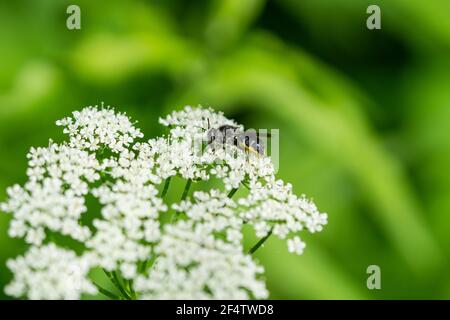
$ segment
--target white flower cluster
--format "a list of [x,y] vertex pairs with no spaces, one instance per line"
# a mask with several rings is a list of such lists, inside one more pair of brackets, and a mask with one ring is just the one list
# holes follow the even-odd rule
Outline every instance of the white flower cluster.
[[262,267],[257,265],[250,256],[243,253],[241,244],[228,243],[210,234],[211,226],[188,220],[165,226],[161,241],[155,249],[158,256],[148,276],[141,276],[136,279],[136,289],[142,293],[141,299],[245,299],[254,298],[259,299],[268,297],[268,293],[263,282],[256,277],[264,271]]
[[[269,157],[251,153],[246,153],[234,147],[230,148],[207,149],[198,157],[191,157],[189,163],[198,172],[202,172],[204,177],[214,176],[222,180],[226,190],[236,189],[243,185],[249,189],[249,194],[237,200],[237,205],[234,210],[235,215],[247,223],[253,225],[257,236],[264,237],[271,233],[283,239],[294,235],[294,238],[288,240],[289,251],[301,254],[305,245],[296,234],[305,228],[312,233],[320,231],[327,222],[327,214],[319,212],[314,203],[303,196],[298,198],[292,191],[292,186],[275,178],[273,165]],[[213,129],[225,124],[239,126],[235,123],[227,119],[221,114],[209,109],[192,108],[188,106],[184,110],[172,113],[165,119],[160,120],[161,123],[171,127],[171,132],[177,132],[177,136],[184,141],[192,141],[205,136],[205,118]],[[165,148],[170,148],[170,141],[165,142],[169,145]],[[184,173],[177,171],[181,176]]]
[[274,171],[270,158],[251,154],[245,154],[236,148],[207,148],[203,151],[201,142],[205,140],[206,136],[206,131],[211,128],[215,128],[225,125],[235,126],[241,129],[243,127],[228,119],[221,113],[215,112],[211,109],[195,108],[187,106],[184,110],[172,113],[164,119],[160,119],[160,123],[170,127],[170,135],[171,139],[159,140],[158,147],[165,151],[161,153],[162,157],[168,153],[178,155],[178,157],[170,157],[169,161],[164,161],[164,164],[177,162],[170,167],[172,174],[179,174],[185,178],[207,180],[212,176],[222,179],[227,190],[240,187],[238,186],[247,179],[252,179],[269,178],[273,175]]
[[[241,215],[244,220],[254,225],[257,236],[264,237],[272,230],[273,234],[283,239],[292,234],[297,233],[305,228],[312,233],[320,231],[327,222],[327,214],[320,213],[313,202],[306,199],[304,195],[300,198],[292,193],[292,186],[280,180],[272,180],[264,185],[259,182],[250,182],[249,193],[247,197],[239,199],[238,202],[242,207],[246,208]],[[301,255],[302,250],[294,250]],[[297,237],[296,243],[301,240]]]
[[78,299],[81,293],[88,293],[93,294],[97,293],[97,289],[86,277],[90,267],[89,260],[87,256],[80,258],[72,251],[59,248],[51,243],[41,247],[32,247],[25,255],[14,260],[8,260],[7,265],[14,274],[14,280],[5,287],[5,292],[9,295],[19,297],[25,295],[34,300],[39,299]]
[[224,194],[217,190],[213,189],[209,193],[203,192],[195,192],[193,196],[194,201],[183,201],[172,206],[179,214],[184,213],[190,221],[202,226],[207,235],[222,235],[225,240],[231,244],[237,245],[241,245],[242,235],[241,230],[243,222],[239,215],[237,213],[237,207],[236,203]]
[[[96,289],[89,280],[88,271],[95,267],[101,267],[109,274],[116,271],[136,296],[145,299],[227,299],[267,298],[268,294],[261,276],[264,271],[243,248],[242,224],[252,225],[258,237],[265,237],[272,233],[287,241],[288,251],[301,254],[305,246],[298,234],[301,230],[320,231],[327,222],[327,214],[320,213],[312,201],[293,195],[291,186],[276,179],[270,157],[246,153],[236,148],[205,148],[204,142],[208,130],[225,124],[243,128],[222,114],[209,109],[187,107],[159,121],[171,129],[168,136],[141,142],[142,134],[126,116],[108,108],[87,107],[69,117],[56,122],[70,138],[59,145],[51,141],[46,148],[32,148],[29,154],[28,180],[23,187],[17,185],[8,189],[8,199],[1,207],[2,211],[13,213],[8,235],[23,238],[32,246],[25,255],[8,261],[8,267],[14,272],[14,279],[5,289],[9,295],[34,299],[78,299],[84,293],[95,293]],[[176,176],[187,179],[189,184],[207,180],[213,177],[223,182],[223,190],[214,189],[208,192],[194,192],[192,196],[170,206],[163,201],[161,193],[163,182],[166,191],[171,178]],[[54,232],[79,242],[85,247],[81,256],[52,242]],[[160,216],[170,210],[173,216],[172,223],[161,224]],[[248,189],[241,197],[235,200],[230,197],[242,186]],[[94,198],[101,212],[92,212],[89,203]]]
[[65,126],[64,133],[69,135],[70,139],[70,145],[80,149],[87,149],[91,151],[95,151],[105,147],[109,148],[112,152],[117,153],[125,151],[133,142],[135,138],[142,138],[143,136],[140,130],[135,127],[126,114],[115,113],[113,109],[105,108],[99,110],[95,107],[87,107],[82,110],[73,112],[73,116],[57,121],[57,126]]
[[11,223],[9,233],[10,237],[24,237],[27,243],[41,245],[45,237],[45,229],[57,232],[70,236],[79,241],[86,241],[92,233],[86,226],[81,226],[78,222],[81,216],[86,210],[83,197],[88,193],[88,184],[98,180],[100,176],[97,172],[99,164],[94,155],[90,155],[88,152],[74,148],[66,144],[58,145],[51,142],[48,148],[32,148],[28,156],[29,160],[27,174],[29,179],[23,188],[17,185],[8,189],[9,201],[2,205],[2,211],[14,212],[14,218]]

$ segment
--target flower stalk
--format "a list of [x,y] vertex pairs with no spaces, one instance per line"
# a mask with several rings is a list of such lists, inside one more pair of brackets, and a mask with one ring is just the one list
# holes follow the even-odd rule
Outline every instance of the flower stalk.
[[107,297],[114,300],[120,300],[121,298],[117,295],[104,288],[95,282],[92,283],[96,286],[100,293],[101,293]]
[[110,272],[104,269],[103,270],[105,274],[106,274],[109,279],[116,287],[121,293],[125,299],[130,300],[132,300],[132,298],[122,285],[116,271],[114,271]]
[[161,194],[161,198],[164,198],[167,193],[171,181],[171,177],[168,177],[165,181],[165,182],[162,193]]
[[259,240],[248,252],[248,254],[252,255],[254,253],[262,246],[271,235],[273,231],[273,229],[271,229],[267,235]]
[[189,191],[190,188],[192,183],[192,179],[188,179],[187,181],[181,197],[181,201],[185,200],[187,198]]
[[233,196],[238,190],[238,188],[234,188],[228,193],[227,197],[231,199]]

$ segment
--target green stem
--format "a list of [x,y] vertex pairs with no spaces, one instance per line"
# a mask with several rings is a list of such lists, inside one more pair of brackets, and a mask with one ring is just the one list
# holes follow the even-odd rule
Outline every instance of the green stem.
[[259,240],[249,251],[248,254],[250,254],[250,255],[257,251],[259,247],[261,247],[264,243],[271,235],[273,230],[271,229],[267,235]]
[[246,182],[242,181],[241,180],[241,184],[246,188],[249,190],[250,190],[250,188],[248,184]]
[[119,289],[126,299],[131,300],[132,300],[132,298],[125,289],[122,285],[118,275],[117,272],[113,271],[112,275],[119,287]]
[[189,179],[187,181],[184,189],[183,192],[181,199],[181,200],[185,200],[187,197],[192,181],[193,180]]
[[[167,178],[166,178],[163,189],[161,194],[161,198],[164,198],[167,193],[172,177],[170,176]],[[141,271],[141,273],[145,273],[145,272],[147,269],[148,261],[149,263],[148,259],[144,261],[143,261],[140,269]],[[130,291],[131,293],[135,295],[134,291]],[[131,287],[129,288],[132,290],[133,290]],[[172,219],[173,221],[173,218]]]
[[171,177],[168,177],[165,181],[164,187],[162,192],[161,197],[162,199],[166,194],[167,192],[171,181]]
[[140,268],[138,269],[140,269],[140,273],[145,273],[145,272],[147,269],[147,263],[149,259],[146,260],[141,262]]
[[111,299],[116,300],[120,300],[120,297],[106,289],[102,287],[98,284],[94,282],[92,283],[98,288],[99,292],[108,297]]
[[[191,179],[188,179],[185,186],[181,199],[181,201],[185,200],[187,197],[192,181]],[[180,213],[178,212],[177,212],[172,216],[171,223],[172,223],[176,222],[178,219]]]
[[122,294],[124,297],[125,298],[129,300],[133,300],[132,299],[126,291],[121,284],[116,272],[115,271],[111,272],[106,271],[108,270],[102,269],[110,280]]
[[146,272],[149,266],[150,260],[151,259],[147,259],[144,264],[144,268],[143,266],[144,270],[144,272]]
[[133,280],[127,280],[128,288],[129,291],[131,295],[132,299],[136,300],[136,293],[133,287]]
[[233,189],[229,192],[227,196],[229,197],[227,198],[232,198],[235,193],[237,192],[238,188],[235,188]]

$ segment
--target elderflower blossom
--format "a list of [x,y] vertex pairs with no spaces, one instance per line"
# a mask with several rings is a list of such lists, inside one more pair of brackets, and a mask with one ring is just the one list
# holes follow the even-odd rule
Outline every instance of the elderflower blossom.
[[[88,274],[90,268],[102,268],[109,274],[116,271],[122,279],[133,282],[135,293],[127,295],[145,299],[231,299],[266,298],[268,294],[262,275],[264,270],[243,247],[242,225],[251,225],[258,237],[266,237],[271,234],[286,240],[288,251],[301,255],[306,245],[298,235],[301,231],[319,232],[327,222],[327,215],[318,211],[314,203],[304,196],[298,197],[293,193],[291,185],[276,179],[271,157],[245,152],[231,145],[227,148],[211,145],[204,147],[208,129],[228,125],[244,130],[242,126],[211,109],[187,107],[160,119],[160,123],[170,128],[168,136],[142,141],[143,134],[126,115],[109,108],[87,107],[57,122],[69,139],[59,144],[50,141],[48,147],[31,149],[28,155],[28,180],[23,187],[18,185],[8,188],[8,200],[0,206],[3,211],[11,213],[12,217],[8,232],[10,236],[24,238],[31,247],[23,256],[7,262],[14,275],[13,281],[4,289],[9,295],[34,299],[79,299],[83,293],[96,293]],[[172,177],[181,177],[194,185],[215,178],[222,182],[214,190],[187,192],[182,201],[169,204],[162,198],[161,189],[167,190]],[[55,233],[79,242],[84,249],[81,255],[54,242]],[[230,198],[238,188],[247,189],[240,197]],[[77,269],[76,278],[68,274]],[[160,219],[171,214],[171,219]]]

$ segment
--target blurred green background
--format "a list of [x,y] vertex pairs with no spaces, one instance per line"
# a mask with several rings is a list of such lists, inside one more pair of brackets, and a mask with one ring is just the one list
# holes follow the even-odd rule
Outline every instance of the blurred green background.
[[[184,1],[180,0],[110,1],[21,0],[0,2],[0,200],[4,199],[7,185],[25,182],[26,154],[30,147],[46,145],[49,138],[61,139],[61,131],[53,122],[76,109],[104,102],[130,114],[149,137],[160,134],[163,128],[157,124],[157,118],[185,105],[213,106],[247,126],[255,128],[280,128],[281,155],[279,177],[292,182],[297,194],[305,193],[314,199],[321,210],[329,213],[329,224],[322,233],[306,237],[307,249],[302,257],[288,254],[284,243],[272,237],[256,256],[266,268],[266,277],[272,298],[295,299],[357,299],[450,298],[449,254],[450,250],[450,70],[450,2],[446,0],[411,1],[403,0],[279,0],[275,1],[251,0]],[[7,238],[8,215],[0,213],[0,289],[12,278],[5,266],[6,259],[20,254],[27,248],[21,240]],[[366,28],[366,9],[369,4],[379,4],[382,15],[382,29],[371,31]],[[70,3],[81,6],[81,31],[66,29],[66,8]],[[368,290],[366,268],[373,263],[381,267],[381,290]]]

